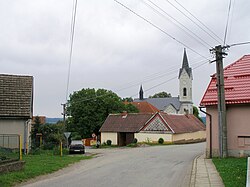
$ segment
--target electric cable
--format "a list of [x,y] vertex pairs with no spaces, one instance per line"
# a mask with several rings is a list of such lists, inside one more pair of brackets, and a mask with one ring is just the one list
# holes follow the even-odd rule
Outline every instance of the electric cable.
[[229,6],[228,11],[226,24],[225,31],[224,39],[223,44],[223,46],[225,46],[227,34],[228,28],[229,19],[230,15],[231,5],[231,0],[229,2]]
[[161,28],[145,18],[134,11],[128,7],[117,0],[114,0],[115,2],[119,4],[126,9],[132,13],[146,22],[160,31],[180,44],[184,46],[193,52],[206,59],[206,57],[193,49],[184,43],[174,37]]

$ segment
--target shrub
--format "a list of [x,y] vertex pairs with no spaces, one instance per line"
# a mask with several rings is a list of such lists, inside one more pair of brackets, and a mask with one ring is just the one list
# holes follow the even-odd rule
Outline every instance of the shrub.
[[132,142],[132,143],[136,144],[138,141],[135,137]]
[[164,139],[163,138],[159,138],[158,142],[159,144],[163,144],[164,143]]
[[107,140],[107,145],[110,146],[111,146],[112,142],[111,140]]

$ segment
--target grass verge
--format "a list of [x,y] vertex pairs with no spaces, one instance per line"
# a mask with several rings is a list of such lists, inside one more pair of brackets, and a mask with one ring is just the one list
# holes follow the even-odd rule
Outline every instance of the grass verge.
[[216,168],[220,175],[222,179],[225,186],[228,187],[241,187],[246,186],[246,182],[247,164],[247,158],[227,158],[223,159],[217,158],[213,158],[213,163],[215,164]]
[[69,165],[70,164],[77,162],[81,160],[93,158],[90,156],[76,155],[72,156],[66,155],[61,157],[50,154],[42,154],[40,155],[28,155],[23,157],[23,160],[26,161],[25,168],[21,171],[8,173],[0,175],[0,186],[3,187],[7,187],[12,186],[18,183],[26,181],[37,176],[51,173],[56,171]]

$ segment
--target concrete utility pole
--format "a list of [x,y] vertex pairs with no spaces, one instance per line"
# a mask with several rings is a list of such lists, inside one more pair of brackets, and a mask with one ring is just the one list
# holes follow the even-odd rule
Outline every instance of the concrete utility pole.
[[226,47],[222,47],[221,45],[218,46],[217,46],[211,51],[215,51],[216,59],[216,68],[217,74],[216,72],[217,80],[217,84],[218,104],[218,114],[219,120],[218,118],[219,126],[219,143],[220,157],[222,157],[224,158],[228,156],[227,139],[227,130],[226,113],[225,94],[224,85],[224,81],[223,62],[223,55],[228,55],[222,51]]
[[63,121],[65,126],[66,120],[66,104],[64,103],[60,105],[64,106],[63,107],[63,112],[61,113],[63,116]]

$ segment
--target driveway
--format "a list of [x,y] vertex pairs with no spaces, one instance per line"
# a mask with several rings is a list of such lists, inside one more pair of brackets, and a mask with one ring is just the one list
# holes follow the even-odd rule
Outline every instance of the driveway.
[[97,157],[90,160],[84,160],[70,167],[50,175],[44,176],[31,182],[23,186],[32,187],[46,187],[50,186],[53,187],[72,186],[101,187],[169,187],[188,186],[191,172],[193,159],[198,155],[204,153],[205,149],[205,143],[199,143],[195,144],[179,145],[159,146],[155,146],[135,148],[96,149],[88,149],[85,151],[92,153],[98,153]]

